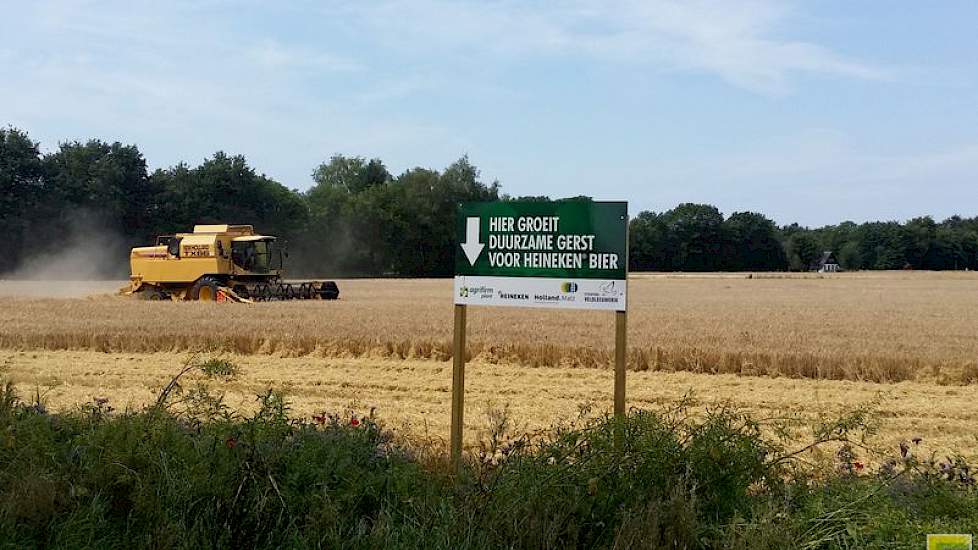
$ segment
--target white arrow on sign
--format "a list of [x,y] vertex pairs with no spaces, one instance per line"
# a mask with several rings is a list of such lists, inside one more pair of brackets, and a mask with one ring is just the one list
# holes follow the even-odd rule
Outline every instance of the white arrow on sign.
[[479,241],[480,233],[480,217],[466,217],[466,240],[460,244],[468,259],[471,265],[474,265],[485,245]]

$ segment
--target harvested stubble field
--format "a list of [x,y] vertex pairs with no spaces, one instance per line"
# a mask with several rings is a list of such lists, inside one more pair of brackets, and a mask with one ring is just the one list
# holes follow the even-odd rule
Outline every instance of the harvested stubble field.
[[[716,274],[695,276],[635,275],[630,283],[629,368],[628,395],[630,406],[668,405],[691,391],[699,404],[729,403],[762,416],[835,414],[884,394],[882,443],[922,434],[933,446],[971,453],[976,441],[978,358],[978,275],[971,273],[898,273],[816,276]],[[270,387],[286,389],[300,414],[355,405],[361,412],[373,408],[392,425],[406,424],[411,434],[445,436],[449,414],[451,318],[451,282],[447,280],[341,280],[342,299],[337,302],[298,302],[249,305],[145,302],[103,294],[122,285],[87,286],[75,293],[70,284],[53,283],[58,297],[42,298],[51,283],[0,282],[0,363],[26,396],[38,390],[55,409],[107,396],[117,408],[147,403],[193,351],[229,356],[243,367],[244,375],[227,387],[229,405],[248,408],[257,392]],[[581,403],[593,403],[597,411],[610,407],[613,316],[609,313],[469,308],[468,437],[477,436],[487,402],[510,406],[514,420],[532,430],[575,415]]]
[[[931,451],[956,451],[975,459],[978,410],[973,388],[916,382],[887,383],[775,378],[645,371],[628,374],[629,407],[666,409],[687,398],[697,412],[711,406],[728,405],[759,418],[794,417],[803,425],[821,417],[834,418],[880,399],[876,409],[881,431],[871,444],[894,452],[899,441],[921,435]],[[451,363],[413,360],[384,360],[310,357],[280,358],[224,355],[240,367],[241,374],[232,382],[206,382],[225,395],[226,404],[237,411],[252,411],[257,404],[255,396],[273,387],[285,391],[297,416],[350,410],[358,414],[373,414],[403,435],[444,444],[448,433],[450,414]],[[153,402],[160,391],[188,358],[188,354],[109,354],[87,351],[0,351],[0,362],[22,396],[39,395],[51,410],[66,410],[101,397],[118,410],[133,409]],[[546,428],[554,423],[575,418],[584,405],[597,415],[611,408],[613,378],[608,370],[565,367],[518,368],[510,365],[470,364],[466,376],[466,445],[473,445],[489,436],[489,412],[507,408],[516,433]],[[802,427],[795,435],[800,443],[807,441],[812,435]],[[199,377],[182,381],[188,389],[200,381]]]

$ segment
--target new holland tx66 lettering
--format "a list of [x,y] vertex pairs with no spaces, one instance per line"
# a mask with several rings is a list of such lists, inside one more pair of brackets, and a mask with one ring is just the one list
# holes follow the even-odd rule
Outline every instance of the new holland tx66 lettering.
[[274,236],[256,234],[251,225],[196,225],[192,233],[182,233],[159,237],[155,246],[133,248],[130,257],[131,270],[130,283],[127,293],[141,295],[153,300],[255,301],[302,299],[336,299],[340,293],[334,281],[283,281],[285,253]]

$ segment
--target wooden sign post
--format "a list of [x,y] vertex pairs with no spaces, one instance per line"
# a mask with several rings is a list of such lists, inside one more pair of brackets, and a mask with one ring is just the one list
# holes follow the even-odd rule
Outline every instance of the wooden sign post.
[[614,369],[615,373],[614,378],[614,414],[616,418],[623,418],[625,414],[626,359],[627,347],[627,311],[615,311],[615,364]]
[[457,471],[461,456],[463,432],[465,356],[466,352],[465,346],[466,326],[466,304],[455,304],[454,311],[453,359],[451,430],[450,436],[451,446],[451,459],[453,470]]
[[617,419],[625,416],[627,304],[628,226],[627,203],[582,201],[501,201],[459,204],[456,230],[465,240],[459,243],[455,264],[452,404],[450,436],[450,457],[453,470],[460,468],[463,445],[466,309],[468,305],[531,307],[568,309],[610,310],[615,312],[614,414]]

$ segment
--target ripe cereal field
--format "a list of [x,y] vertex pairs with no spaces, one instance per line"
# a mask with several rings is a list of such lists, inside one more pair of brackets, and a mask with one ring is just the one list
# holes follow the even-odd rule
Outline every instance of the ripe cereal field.
[[[629,365],[632,370],[673,371],[876,381],[928,380],[946,384],[966,384],[978,379],[978,273],[896,273],[839,274],[825,277],[779,275],[749,278],[744,275],[663,276],[635,275],[630,282]],[[452,329],[451,280],[340,280],[341,300],[240,305],[204,303],[160,303],[102,294],[122,284],[81,287],[78,298],[63,297],[74,287],[64,283],[0,282],[0,348],[14,350],[90,350],[106,352],[179,352],[202,350],[283,356],[352,357],[447,360],[450,356]],[[607,367],[612,353],[613,322],[611,313],[501,308],[469,308],[469,353],[475,361],[526,366]],[[59,297],[39,297],[47,292]]]
[[[882,394],[883,440],[922,435],[947,448],[973,448],[978,405],[973,398],[978,372],[978,277],[975,273],[890,272],[823,275],[633,275],[630,282],[628,399],[631,406],[666,406],[691,392],[699,407],[726,402],[764,415],[791,413],[810,416],[838,412]],[[69,407],[97,396],[110,398],[119,406],[145,404],[192,352],[233,357],[245,373],[226,389],[235,406],[248,408],[254,393],[270,386],[287,390],[301,413],[341,407],[375,408],[389,423],[408,425],[413,433],[446,434],[451,373],[451,280],[340,280],[341,301],[256,304],[157,303],[110,295],[117,283],[74,285],[67,283],[0,281],[0,363],[22,391],[40,391],[53,408]],[[600,410],[610,406],[613,315],[605,312],[469,308],[468,425],[474,434],[480,427],[480,408],[509,405],[516,421],[531,430],[574,415],[580,404],[592,403]]]

